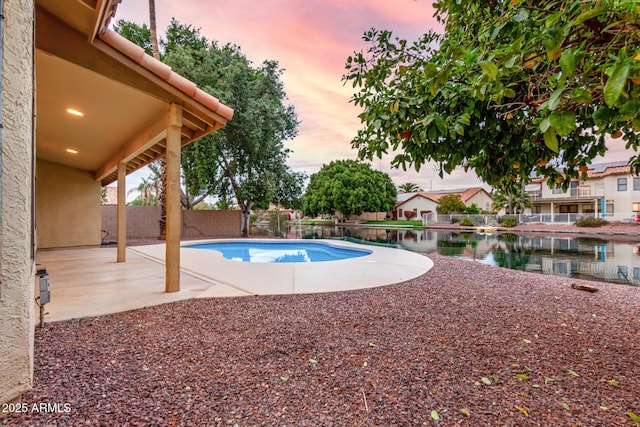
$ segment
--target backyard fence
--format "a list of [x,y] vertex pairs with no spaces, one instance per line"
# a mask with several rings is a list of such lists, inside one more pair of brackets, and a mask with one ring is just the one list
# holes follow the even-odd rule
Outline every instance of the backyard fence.
[[[182,210],[182,224],[181,237],[186,238],[221,238],[240,237],[241,221],[241,213],[237,210]],[[127,239],[156,239],[159,234],[160,206],[126,206],[127,224]],[[104,241],[115,241],[117,237],[117,205],[103,205],[102,210],[102,228]]]

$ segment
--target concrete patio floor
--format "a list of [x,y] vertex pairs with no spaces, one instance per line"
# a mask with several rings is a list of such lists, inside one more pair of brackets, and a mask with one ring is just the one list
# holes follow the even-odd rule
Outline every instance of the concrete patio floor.
[[[405,281],[425,273],[434,265],[426,256],[399,249],[360,245],[339,241],[331,241],[332,245],[364,247],[373,252],[365,257],[331,262],[270,264],[246,263],[224,259],[221,254],[215,251],[181,247],[181,291],[172,293],[165,293],[164,244],[127,247],[127,262],[116,263],[116,248],[69,249],[37,252],[36,262],[46,268],[51,281],[51,302],[45,305],[45,322],[103,315],[192,298],[232,297],[256,295],[331,292],[381,286]],[[201,242],[182,242],[187,245]]]

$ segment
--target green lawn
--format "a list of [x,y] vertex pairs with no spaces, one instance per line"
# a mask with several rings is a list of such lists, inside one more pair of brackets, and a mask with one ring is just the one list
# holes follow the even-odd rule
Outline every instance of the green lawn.
[[416,226],[422,226],[422,221],[418,221],[398,220],[391,220],[387,221],[367,221],[362,224],[381,225],[388,225],[393,226],[393,225]]
[[312,220],[299,220],[300,224],[309,225],[317,225],[332,224],[336,223],[334,219],[328,219],[324,220],[320,219],[314,219]]

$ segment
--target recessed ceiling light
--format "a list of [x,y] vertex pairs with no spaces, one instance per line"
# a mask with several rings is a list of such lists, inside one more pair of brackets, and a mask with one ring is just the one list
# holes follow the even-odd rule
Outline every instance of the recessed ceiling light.
[[73,154],[77,154],[78,152],[78,151],[74,149],[69,148],[65,150],[68,151],[66,152]]
[[84,113],[80,111],[70,108],[69,107],[66,111],[70,114],[79,117],[84,117]]

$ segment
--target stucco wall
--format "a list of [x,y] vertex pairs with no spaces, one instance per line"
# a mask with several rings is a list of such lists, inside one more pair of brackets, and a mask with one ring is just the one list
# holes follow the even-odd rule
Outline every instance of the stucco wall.
[[94,179],[91,173],[40,160],[36,161],[36,211],[37,243],[39,249],[71,247],[94,246],[100,245],[101,237],[100,183]]
[[490,211],[492,207],[493,198],[487,193],[483,191],[479,191],[479,192],[470,198],[465,204],[466,206],[470,206],[475,203],[477,207],[481,210]]
[[32,230],[32,196],[33,112],[32,108],[33,80],[33,0],[4,0],[4,23],[2,81],[2,195],[0,200],[2,214],[0,224],[0,403],[10,401],[31,388],[33,367],[33,333],[35,324],[34,295],[34,272]]
[[415,196],[407,201],[401,205],[397,207],[398,210],[402,209],[402,216],[398,216],[399,220],[407,219],[404,213],[408,211],[416,211],[416,216],[412,217],[411,220],[421,220],[421,212],[435,212],[438,205],[437,203],[431,200],[424,197],[419,196]]
[[[237,210],[224,211],[208,210],[182,210],[182,225],[181,236],[185,238],[213,238],[240,237],[241,213]],[[141,207],[127,206],[127,239],[152,239],[157,238],[159,231],[160,208],[156,206],[147,206]],[[104,241],[117,241],[117,206],[113,205],[102,206],[102,229],[109,233]]]

